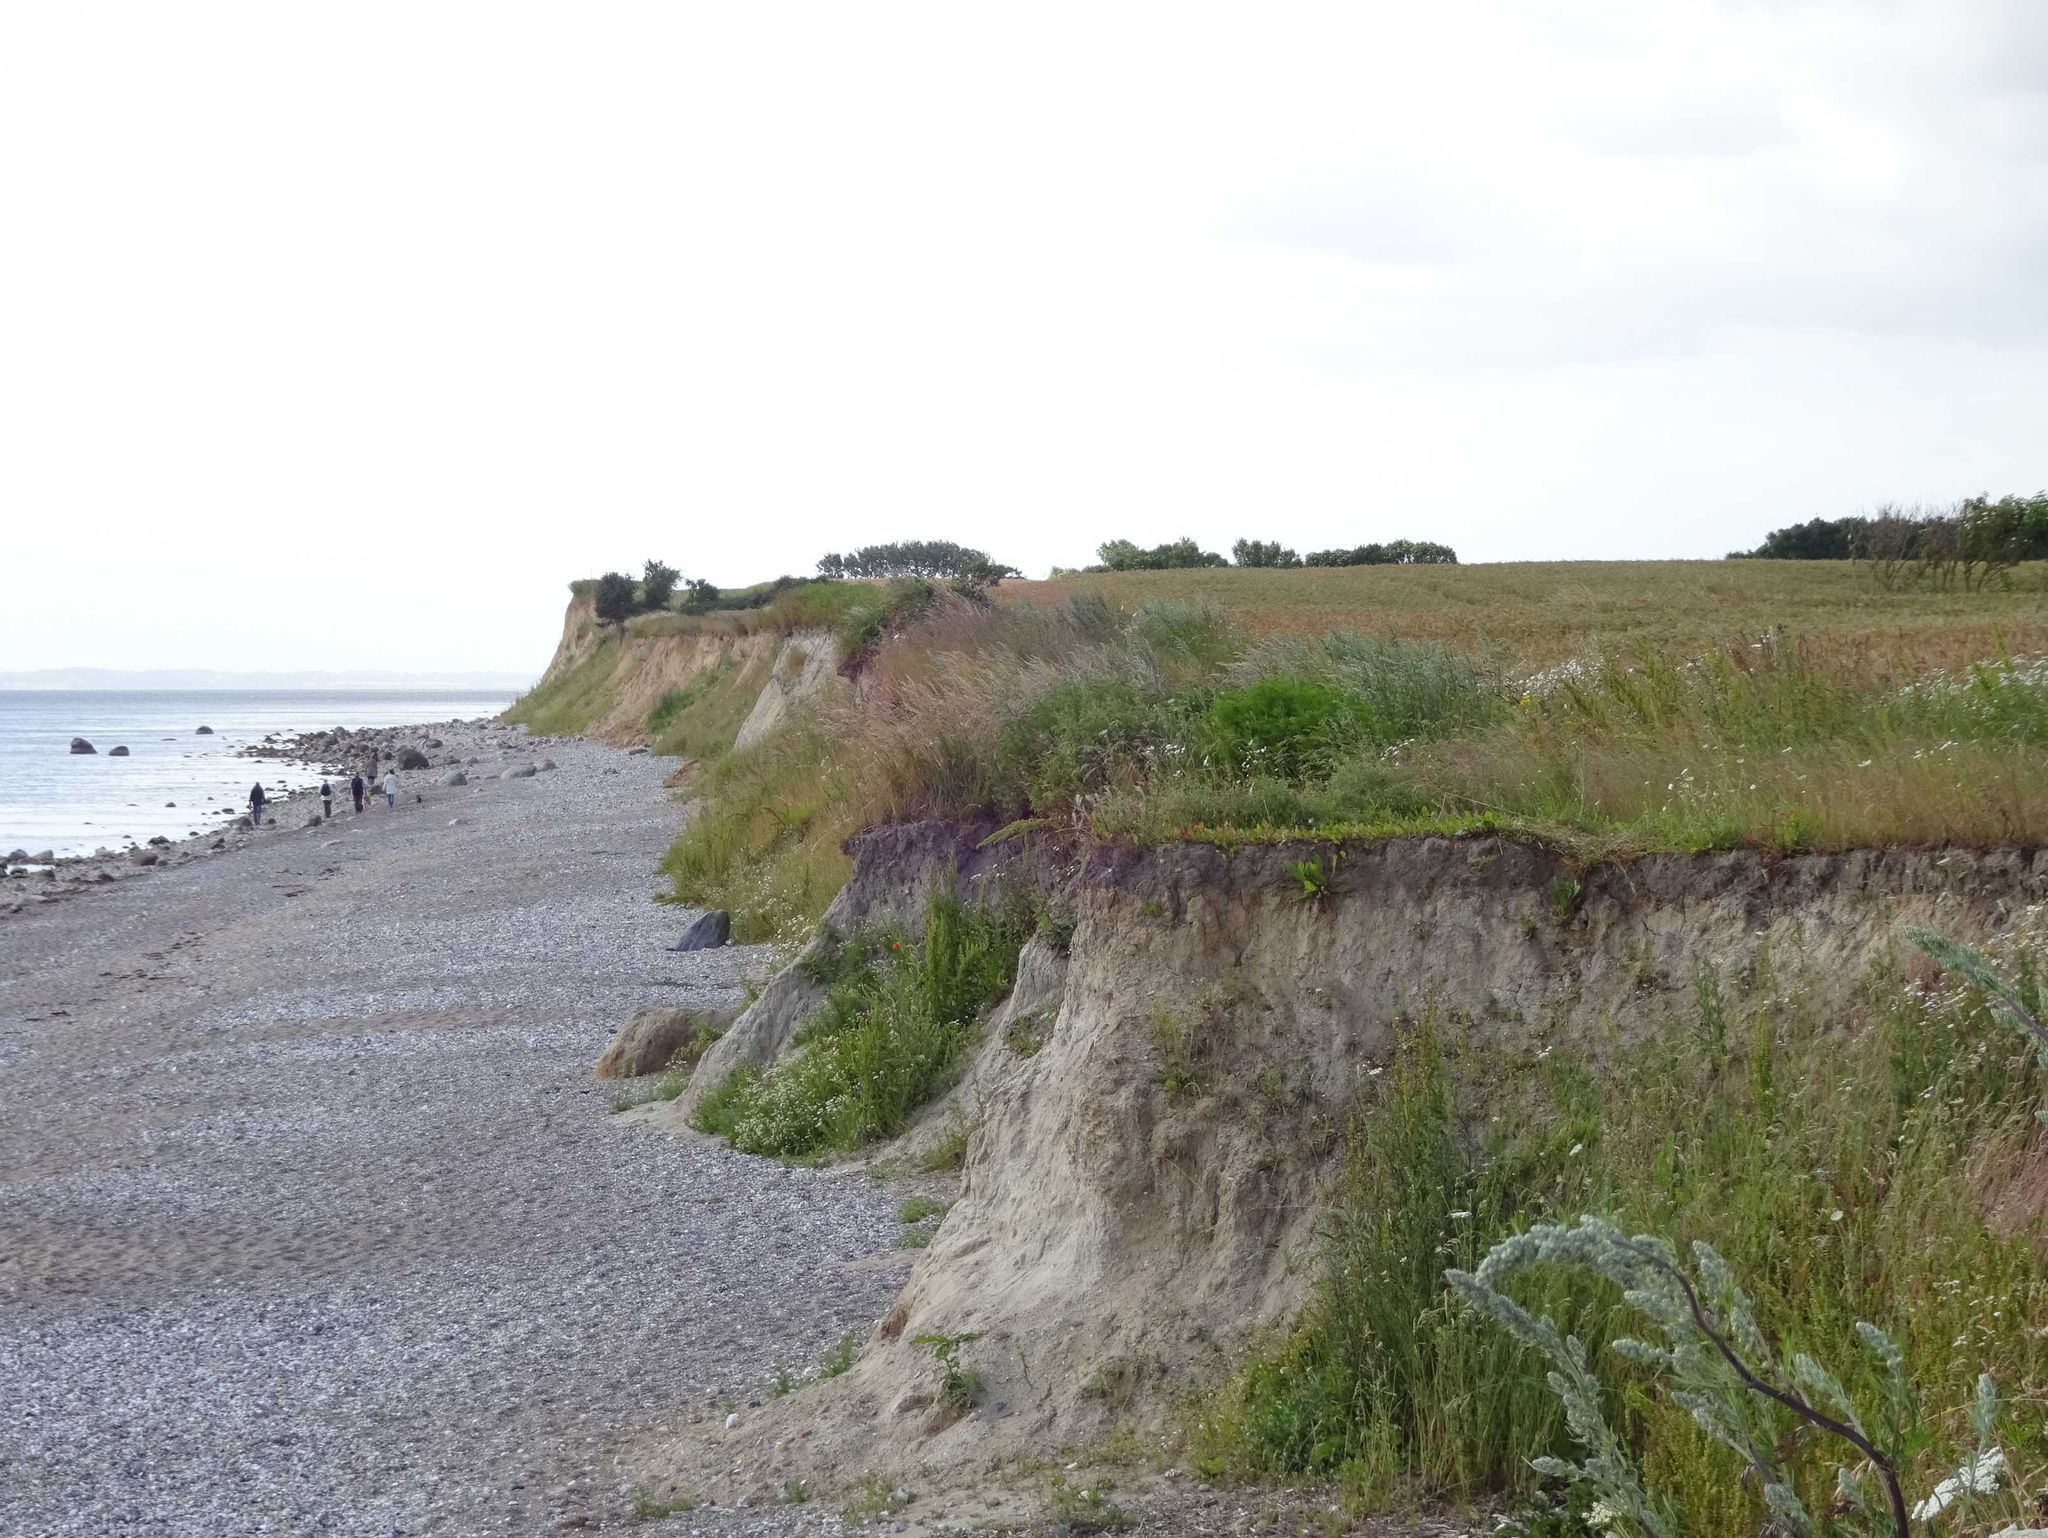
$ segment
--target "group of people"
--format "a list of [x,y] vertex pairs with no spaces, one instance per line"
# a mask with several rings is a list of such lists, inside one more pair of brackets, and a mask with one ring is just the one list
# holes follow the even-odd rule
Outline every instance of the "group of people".
[[[374,757],[368,767],[368,779],[362,771],[354,774],[348,783],[356,815],[361,814],[372,785],[383,792],[388,808],[394,808],[399,788],[399,776],[395,767],[387,768],[379,780]],[[252,826],[261,826],[268,798],[262,783],[254,784],[248,798]],[[330,819],[334,814],[334,791],[331,782],[323,779],[319,789],[324,815]]]

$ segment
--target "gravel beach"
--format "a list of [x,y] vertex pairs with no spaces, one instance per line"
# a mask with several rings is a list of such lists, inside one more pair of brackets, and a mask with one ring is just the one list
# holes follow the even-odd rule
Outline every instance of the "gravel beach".
[[[809,1370],[844,1331],[864,1336],[901,1284],[892,1194],[857,1174],[792,1169],[629,1124],[588,1070],[615,1026],[638,1006],[730,1003],[769,959],[753,948],[667,953],[685,915],[653,903],[653,866],[679,815],[660,781],[673,762],[570,740],[545,744],[559,768],[518,780],[494,775],[539,753],[500,728],[441,727],[452,748],[481,758],[462,788],[413,773],[399,807],[249,835],[230,848],[19,911],[0,924],[0,1527],[6,1535],[531,1534],[610,1524],[631,1511],[617,1450],[760,1398],[778,1372]],[[839,1524],[813,1506],[781,1514],[702,1511],[661,1530],[814,1530]]]

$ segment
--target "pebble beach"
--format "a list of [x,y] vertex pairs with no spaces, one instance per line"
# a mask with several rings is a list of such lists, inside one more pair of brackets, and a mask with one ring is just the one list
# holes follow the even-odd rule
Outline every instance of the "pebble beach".
[[[589,1070],[611,1033],[636,1007],[732,1004],[773,962],[759,947],[672,954],[665,948],[690,915],[656,903],[655,862],[680,816],[662,782],[674,761],[575,740],[536,742],[489,722],[398,732],[443,739],[431,770],[408,773],[400,804],[309,826],[305,797],[280,805],[274,826],[168,845],[146,866],[120,856],[8,881],[0,958],[0,1533],[44,1535],[539,1534],[626,1523],[636,1502],[618,1451],[690,1423],[745,1413],[780,1375],[811,1371],[843,1334],[866,1335],[903,1279],[890,1193],[857,1173],[790,1168],[638,1125]],[[838,1523],[814,1507],[779,1513],[702,1510],[662,1531],[800,1531]]]

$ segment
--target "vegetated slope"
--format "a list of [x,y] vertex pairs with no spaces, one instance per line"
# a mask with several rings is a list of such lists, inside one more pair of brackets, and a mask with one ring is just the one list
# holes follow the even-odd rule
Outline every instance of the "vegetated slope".
[[2028,843],[2048,835],[2048,780],[2037,771],[2048,734],[2048,621],[2037,568],[2023,569],[2012,588],[1960,595],[1881,591],[1844,564],[1738,562],[1562,567],[1157,572],[1071,579],[988,605],[943,598],[896,639],[874,647],[859,670],[859,696],[720,766],[705,782],[706,808],[671,852],[667,867],[683,900],[733,908],[748,934],[793,934],[820,913],[845,872],[837,847],[861,827],[929,816],[1039,817],[1109,839],[1235,839],[1485,828],[1519,832],[1586,853],[1664,849]]
[[[1528,1221],[1590,1209],[1723,1245],[1802,1346],[1835,1358],[1855,1349],[1850,1318],[1873,1317],[1905,1341],[1932,1422],[1914,1474],[1953,1467],[1975,1371],[1993,1367],[2014,1397],[2048,1388],[2048,1357],[2039,1340],[2048,1273],[2031,1236],[2043,1159],[2024,1050],[1970,1002],[1902,987],[1899,929],[1918,923],[1973,937],[2033,926],[2048,888],[2048,853],[1661,854],[1586,866],[1501,838],[1405,838],[1362,844],[1083,846],[982,825],[923,824],[865,835],[822,935],[707,1055],[673,1117],[698,1115],[736,1079],[785,1078],[769,1132],[799,1123],[822,1017],[864,935],[907,955],[936,892],[1039,921],[1014,963],[1014,986],[959,1046],[958,1085],[891,1152],[912,1159],[965,1131],[963,1186],[895,1306],[847,1372],[749,1416],[741,1435],[656,1450],[649,1469],[685,1494],[739,1462],[771,1492],[788,1479],[933,1478],[1137,1428],[1215,1476],[1342,1475],[1365,1505],[1533,1488],[1527,1458],[1570,1450],[1539,1366],[1451,1304],[1440,1273]],[[1686,1475],[1701,1532],[1755,1529],[1739,1467],[1644,1397],[1630,1430],[1638,1445]],[[1599,1342],[1623,1323],[1599,1287],[1564,1284],[1541,1296]],[[933,1347],[948,1340],[975,1384],[949,1401]],[[817,1085],[814,1112],[859,1092],[850,1079]],[[887,1051],[870,1043],[860,1073],[889,1078]],[[1611,1384],[1633,1383],[1625,1363],[1601,1359]],[[1947,1286],[1967,1258],[1968,1299]]]
[[[931,598],[868,634],[854,691],[815,700],[701,777],[702,805],[667,860],[679,894],[794,940],[831,904],[827,928],[709,1053],[674,1111],[756,1149],[813,1157],[898,1135],[896,1151],[965,1150],[965,1187],[901,1300],[852,1370],[747,1430],[748,1466],[775,1479],[951,1465],[1138,1424],[1216,1477],[1334,1476],[1364,1505],[1530,1489],[1529,1457],[1570,1451],[1538,1365],[1451,1301],[1440,1274],[1529,1222],[1597,1210],[1674,1238],[1720,1239],[1789,1349],[1813,1349],[1868,1403],[1879,1390],[1849,1329],[1870,1318],[1901,1338],[1918,1405],[1907,1463],[1922,1488],[1967,1444],[1963,1407],[1980,1366],[2020,1399],[2048,1392],[2048,1273],[2038,1252],[2039,1086],[1976,998],[1929,991],[1898,939],[1906,922],[1999,941],[2030,999],[2048,823],[2048,695],[2038,590],[1947,596],[1845,588],[1854,572],[1742,568],[1721,611],[1660,579],[1608,597],[1595,625],[1557,587],[1501,614],[1513,642],[1466,648],[1430,638],[1427,595],[1351,611],[1346,630],[1242,622],[1204,593],[1119,606],[1092,579],[1048,603]],[[1625,1440],[1699,1531],[1756,1530],[1755,1491],[1631,1366],[1600,1357]],[[1596,1345],[1624,1327],[1602,1286],[1558,1278],[1535,1296]],[[1151,574],[1128,582],[1315,583],[1322,572]],[[926,917],[949,881],[988,922],[947,920],[935,946]],[[1793,1441],[1805,1493],[1824,1502],[1831,1473],[1822,1450]],[[1359,572],[1375,582],[1456,582],[1484,569]],[[685,1490],[700,1449],[660,1454]],[[1207,1396],[1176,1426],[1168,1404],[1193,1388]],[[838,846],[866,828],[854,877]]]
[[[598,622],[589,581],[574,583],[561,641],[543,678],[506,712],[506,719],[544,733],[579,733],[621,744],[645,744],[700,760],[715,759],[746,736],[749,719],[759,707],[764,723],[779,719],[792,701],[825,691],[833,681],[829,661],[837,655],[834,633],[802,627],[830,609],[797,601],[775,608],[700,616],[649,613],[618,626]],[[749,740],[758,740],[766,727],[757,727]]]

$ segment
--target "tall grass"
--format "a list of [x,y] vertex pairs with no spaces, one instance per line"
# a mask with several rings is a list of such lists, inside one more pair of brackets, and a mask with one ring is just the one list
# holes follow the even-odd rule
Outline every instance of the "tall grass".
[[1434,641],[1346,630],[1254,638],[1216,604],[1156,598],[1124,614],[1084,587],[1065,604],[977,604],[934,590],[897,609],[890,589],[870,585],[858,632],[859,701],[820,708],[794,747],[745,756],[707,782],[709,809],[670,855],[680,897],[758,912],[749,933],[784,932],[823,910],[844,837],[866,825],[925,816],[1033,816],[1113,839],[1348,837],[1485,828],[1525,831],[1592,857],[1643,850],[1754,847],[1781,850],[1952,842],[1986,847],[2048,838],[2048,667],[2026,657],[1930,672],[1913,664],[1936,649],[1920,630],[1889,651],[1848,643],[1838,634],[1745,639],[1690,652],[1646,647],[1516,676],[1516,660],[1488,647],[1471,654]]
[[671,880],[671,900],[730,910],[735,941],[793,943],[801,939],[843,884],[850,867],[841,842],[861,824],[856,785],[833,728],[814,714],[803,714],[753,748],[716,758],[695,785],[699,807],[663,858],[661,870]]
[[[1849,1351],[1856,1319],[1871,1319],[1900,1342],[1931,1432],[1913,1451],[1914,1484],[1926,1489],[1972,1448],[1967,1412],[1979,1371],[1990,1370],[2015,1402],[2048,1394],[2048,1352],[2035,1323],[2048,1315],[2048,1262],[2038,1236],[2048,1148],[2034,1115],[2041,1096],[2025,1050],[1972,996],[1931,991],[1875,972],[1843,1007],[1839,979],[1776,979],[1766,965],[1740,994],[1701,976],[1695,1007],[1598,1065],[1558,1053],[1529,1059],[1419,1031],[1357,1116],[1316,1297],[1295,1332],[1221,1391],[1195,1426],[1203,1465],[1215,1473],[1336,1475],[1367,1499],[1398,1492],[1458,1498],[1537,1489],[1528,1458],[1568,1450],[1541,1367],[1492,1322],[1453,1304],[1441,1281],[1445,1267],[1469,1268],[1498,1238],[1539,1221],[1601,1211],[1631,1230],[1710,1240],[1752,1289],[1762,1318],[1785,1352],[1804,1350],[1841,1368],[1852,1397],[1881,1402],[1875,1365]],[[1620,1426],[1655,1488],[1671,1494],[1689,1533],[1757,1532],[1763,1513],[1737,1462],[1604,1344],[1624,1321],[1614,1289],[1588,1273],[1557,1271],[1524,1280],[1521,1299],[1588,1341]],[[1813,1509],[1827,1505],[1831,1447],[1797,1445],[1791,1457]],[[2048,1441],[2037,1431],[2021,1446],[2023,1482],[2048,1472]]]
[[620,642],[616,633],[606,633],[580,661],[543,680],[505,711],[506,721],[527,725],[534,733],[552,735],[577,731],[609,710],[612,700],[612,682]]
[[937,893],[924,908],[922,933],[914,939],[899,930],[878,930],[840,939],[811,960],[820,979],[831,981],[825,1005],[799,1032],[797,1054],[763,1073],[742,1066],[700,1101],[693,1124],[726,1137],[740,1151],[789,1157],[848,1151],[903,1131],[915,1111],[946,1085],[976,1030],[982,1009],[1009,991],[1028,922],[1023,916],[969,909],[950,893]]

